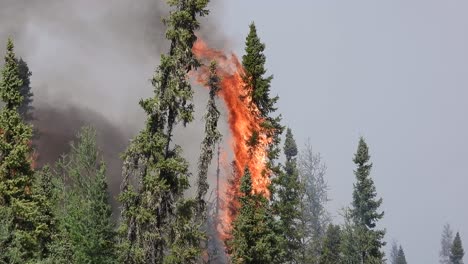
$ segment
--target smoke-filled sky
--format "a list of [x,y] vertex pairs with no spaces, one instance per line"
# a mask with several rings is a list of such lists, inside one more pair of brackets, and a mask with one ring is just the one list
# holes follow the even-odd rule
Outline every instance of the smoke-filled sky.
[[[316,1],[218,0],[210,18],[203,20],[204,32],[210,43],[242,53],[249,22],[255,21],[261,38],[265,43],[269,73],[274,74],[273,92],[280,96],[279,111],[283,115],[284,123],[292,128],[300,144],[308,138],[327,163],[331,202],[329,208],[339,223],[338,210],[351,202],[352,185],[354,181],[352,158],[360,136],[364,136],[369,144],[374,164],[373,174],[379,196],[383,197],[385,214],[381,226],[387,228],[386,241],[398,240],[403,246],[409,263],[437,263],[442,227],[447,221],[468,242],[468,211],[460,206],[468,199],[466,174],[468,170],[468,127],[465,123],[467,109],[465,101],[468,96],[468,2],[460,0]],[[161,0],[116,0],[111,3],[105,0],[59,1],[0,0],[0,47],[2,51],[8,34],[15,38],[18,52],[28,63],[33,73],[32,84],[41,125],[49,128],[52,123],[64,124],[53,126],[64,135],[51,135],[58,142],[66,142],[77,126],[90,122],[97,125],[104,152],[110,152],[111,167],[119,169],[118,155],[132,135],[141,128],[143,117],[137,101],[151,94],[150,78],[157,64],[160,52],[165,51],[164,32],[160,20],[165,11]],[[194,131],[193,137],[180,137],[188,153],[198,155],[200,138]],[[120,179],[118,171],[113,171],[111,187],[117,190]],[[204,109],[205,97],[196,95],[199,109]],[[196,131],[202,130],[202,122],[195,122]]]
[[224,2],[224,19],[220,25],[235,41],[237,51],[242,52],[244,38],[248,31],[248,24],[255,20],[260,36],[267,46],[266,52],[269,72],[274,74],[273,89],[280,97],[279,110],[283,115],[285,124],[292,127],[300,144],[309,136],[316,151],[321,152],[328,166],[327,178],[330,186],[330,209],[334,212],[350,203],[354,179],[352,158],[360,136],[364,136],[369,144],[374,166],[372,173],[378,193],[383,199],[384,218],[381,226],[387,228],[386,241],[391,242],[394,238],[403,245],[409,263],[437,263],[443,224],[449,222],[455,231],[460,231],[462,238],[468,246],[468,212],[464,203],[468,200],[468,103],[468,2],[460,0],[446,1],[435,0],[351,1],[294,1],[238,0]]

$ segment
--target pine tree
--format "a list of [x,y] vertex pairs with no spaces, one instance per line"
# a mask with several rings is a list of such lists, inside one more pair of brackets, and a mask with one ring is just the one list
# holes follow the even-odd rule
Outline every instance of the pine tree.
[[325,235],[322,250],[319,261],[320,264],[333,264],[340,263],[340,255],[341,233],[340,226],[336,225],[330,224]]
[[442,264],[450,264],[450,251],[452,246],[453,240],[453,232],[451,229],[450,224],[446,223],[443,228],[441,239],[441,249],[439,253],[440,258],[439,262]]
[[454,240],[453,241],[452,246],[450,252],[450,263],[455,264],[463,264],[464,250],[462,244],[461,238],[460,237],[459,232],[457,232]]
[[154,96],[140,102],[147,115],[146,126],[132,142],[123,157],[124,161],[122,189],[120,199],[122,203],[120,234],[120,242],[121,262],[130,264],[143,263],[195,263],[200,256],[200,241],[203,237],[194,218],[197,207],[196,199],[184,199],[184,191],[189,188],[189,178],[188,163],[181,155],[182,149],[173,142],[173,128],[180,123],[185,125],[193,120],[193,92],[187,73],[199,65],[192,52],[192,47],[196,39],[194,31],[199,28],[199,23],[195,18],[209,14],[206,8],[209,0],[172,0],[168,2],[174,9],[164,21],[168,28],[166,34],[167,39],[171,42],[169,54],[161,56],[161,63],[152,80],[154,88]]
[[299,181],[299,177],[297,168],[296,159],[298,152],[297,146],[290,128],[287,128],[286,137],[284,147],[284,153],[286,158],[286,162],[284,168],[284,172],[280,173],[278,177],[273,180],[274,190],[275,195],[273,197],[273,209],[275,213],[279,218],[279,226],[281,234],[285,239],[284,249],[286,250],[285,263],[299,263],[298,249],[300,249],[302,234],[300,231],[299,224],[301,214],[300,201],[301,203],[300,197],[302,190],[302,186]]
[[106,179],[106,167],[103,161],[100,161],[100,154],[97,147],[95,130],[90,127],[85,127],[78,133],[76,141],[71,146],[71,152],[56,164],[59,174],[55,177],[62,181],[58,184],[62,189],[57,204],[58,233],[54,238],[51,248],[52,253],[47,263],[62,263],[71,261],[73,263],[100,263],[107,264],[116,263],[116,251],[115,244],[116,240],[115,227],[111,217],[112,215]]
[[[32,190],[34,178],[34,173],[31,163],[31,156],[32,150],[30,145],[32,134],[32,127],[23,121],[17,109],[23,104],[23,98],[20,91],[22,84],[17,60],[15,56],[13,40],[8,39],[4,68],[2,69],[0,87],[0,96],[5,104],[0,113],[0,214],[1,222],[6,225],[2,228],[2,237],[0,243],[0,262],[11,263],[29,263],[41,256],[41,245],[42,237],[47,235],[40,220],[39,208]],[[8,234],[3,232],[9,230]]]
[[358,242],[360,255],[362,263],[382,263],[384,260],[384,254],[380,249],[386,244],[382,240],[386,231],[383,230],[377,230],[376,225],[377,221],[383,218],[384,212],[380,213],[377,211],[382,202],[382,199],[377,199],[376,189],[373,181],[370,177],[370,172],[373,164],[369,163],[370,157],[368,151],[368,147],[363,138],[361,137],[357,151],[353,160],[357,167],[355,174],[357,181],[354,185],[352,206],[351,213],[352,218],[359,231],[358,234]]
[[395,263],[398,264],[407,264],[407,263],[406,259],[405,254],[401,245],[400,246],[398,250],[398,253],[397,258]]
[[233,223],[233,239],[230,243],[232,263],[237,264],[256,264],[279,263],[283,263],[284,253],[277,247],[283,243],[277,233],[277,226],[271,214],[268,209],[268,200],[261,194],[255,194],[252,190],[252,182],[251,175],[247,167],[241,180],[240,191],[241,191],[240,204],[240,208],[237,217]]

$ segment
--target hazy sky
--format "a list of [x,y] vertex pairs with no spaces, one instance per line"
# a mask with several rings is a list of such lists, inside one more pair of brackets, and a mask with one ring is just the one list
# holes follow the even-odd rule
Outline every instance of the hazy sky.
[[267,64],[270,73],[274,74],[273,91],[280,96],[279,110],[283,115],[285,124],[291,126],[301,145],[309,136],[316,151],[321,152],[328,166],[327,178],[330,186],[330,210],[336,215],[338,209],[349,204],[354,180],[352,159],[360,136],[365,136],[369,145],[374,165],[372,173],[378,193],[383,199],[384,218],[381,225],[387,229],[386,241],[398,240],[403,246],[409,263],[437,263],[443,224],[449,222],[468,244],[468,211],[465,204],[468,200],[468,126],[467,122],[468,74],[468,2],[453,0],[332,1],[298,0],[286,1],[248,0],[224,1],[223,30],[232,40],[238,52],[242,52],[249,22],[255,21],[260,37],[266,44]]

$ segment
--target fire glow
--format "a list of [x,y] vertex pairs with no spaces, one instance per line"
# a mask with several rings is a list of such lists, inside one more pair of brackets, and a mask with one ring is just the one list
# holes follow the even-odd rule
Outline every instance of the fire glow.
[[[267,167],[267,152],[269,145],[272,141],[263,131],[261,124],[264,121],[257,106],[253,103],[249,94],[249,89],[246,85],[243,79],[244,70],[239,60],[235,54],[228,56],[222,51],[209,48],[204,41],[198,38],[192,50],[196,57],[205,65],[209,65],[210,61],[217,61],[217,73],[220,78],[220,83],[221,89],[218,96],[223,100],[228,113],[228,122],[232,138],[230,143],[234,156],[234,162],[235,170],[231,184],[227,188],[224,197],[225,202],[224,215],[221,219],[223,223],[223,233],[228,235],[231,228],[231,222],[235,219],[238,207],[238,201],[234,198],[239,196],[240,179],[246,167],[248,167],[252,176],[252,184],[253,192],[259,194],[269,197],[270,173]],[[194,73],[196,81],[202,85],[206,85],[209,74],[208,67],[203,66]],[[249,143],[252,139],[254,132],[257,135],[254,148]]]

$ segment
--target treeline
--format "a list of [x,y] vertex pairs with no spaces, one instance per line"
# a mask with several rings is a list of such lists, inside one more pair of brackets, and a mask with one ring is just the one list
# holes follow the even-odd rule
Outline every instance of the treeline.
[[[255,25],[251,23],[242,63],[245,71],[243,78],[248,96],[240,99],[255,105],[263,121],[258,131],[252,131],[247,143],[251,151],[259,146],[259,135],[267,135],[270,139],[265,173],[270,174],[271,184],[268,194],[254,192],[251,172],[247,167],[242,172],[233,172],[240,176],[239,192],[235,198],[238,206],[231,232],[220,251],[209,249],[219,238],[212,231],[213,215],[206,197],[209,186],[207,180],[208,169],[221,136],[216,126],[220,115],[215,99],[221,87],[216,62],[211,63],[207,87],[211,90],[205,117],[205,137],[202,143],[196,176],[189,171],[189,164],[182,156],[182,147],[178,145],[173,136],[174,128],[181,129],[194,120],[193,90],[187,74],[201,66],[191,50],[197,38],[195,32],[200,26],[197,19],[208,14],[208,0],[170,0],[172,11],[164,21],[167,27],[166,37],[171,43],[169,53],[163,54],[151,82],[154,88],[153,97],[139,101],[147,116],[145,126],[132,141],[123,155],[122,184],[119,200],[121,208],[117,223],[113,220],[106,180],[106,167],[96,142],[96,131],[90,126],[78,131],[70,151],[54,164],[35,169],[35,153],[32,145],[33,129],[30,124],[32,96],[29,79],[31,74],[24,61],[16,57],[12,39],[8,40],[5,62],[1,73],[0,96],[4,104],[0,112],[0,264],[31,263],[53,264],[64,263],[103,263],[154,264],[221,263],[225,259],[234,264],[309,263],[332,264],[339,263],[383,263],[387,261],[383,250],[385,230],[377,226],[384,214],[380,209],[383,200],[378,196],[371,174],[372,165],[368,146],[362,137],[352,160],[355,164],[352,203],[342,212],[344,223],[335,225],[325,207],[329,199],[325,177],[326,168],[319,154],[314,153],[309,143],[300,150],[295,141],[292,130],[281,125],[281,116],[274,115],[278,98],[270,95],[271,76],[266,76],[264,46],[258,36]],[[462,263],[464,253],[459,232],[454,239],[450,228],[445,228],[442,241],[441,260],[456,264]],[[390,263],[407,263],[402,246],[395,244],[390,255]],[[196,195],[192,197],[186,195],[191,177],[196,177]],[[282,153],[285,158],[283,164],[279,161]],[[280,140],[285,129],[285,141]]]

